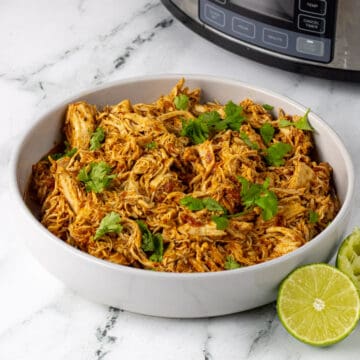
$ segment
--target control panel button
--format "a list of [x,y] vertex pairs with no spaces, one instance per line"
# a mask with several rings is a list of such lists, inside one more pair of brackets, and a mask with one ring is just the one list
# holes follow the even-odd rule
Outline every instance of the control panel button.
[[324,56],[324,51],[325,47],[324,46],[324,42],[321,40],[316,40],[310,39],[303,37],[298,37],[296,41],[296,49],[299,53],[316,56],[320,57]]
[[288,46],[288,34],[287,34],[283,32],[273,30],[268,28],[264,28],[263,31],[263,42],[269,45],[270,45],[281,48],[287,48]]
[[305,30],[316,33],[323,34],[325,31],[325,19],[320,18],[311,16],[304,15],[300,14],[298,18],[298,28],[304,30]]
[[233,17],[232,22],[232,31],[237,34],[250,38],[255,38],[255,24],[252,23],[248,21],[242,19],[238,17]]
[[224,27],[225,25],[225,12],[209,4],[206,4],[205,7],[205,17],[209,22],[221,27]]
[[324,15],[326,14],[326,10],[327,4],[325,0],[300,0],[299,6],[300,10],[306,12],[319,15]]

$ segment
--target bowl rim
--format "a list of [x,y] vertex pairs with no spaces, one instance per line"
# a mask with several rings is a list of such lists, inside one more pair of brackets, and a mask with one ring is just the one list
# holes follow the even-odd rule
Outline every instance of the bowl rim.
[[175,74],[157,74],[128,77],[98,85],[74,94],[55,104],[37,116],[37,120],[27,127],[18,140],[14,147],[10,161],[10,177],[9,181],[10,189],[13,198],[25,217],[47,238],[72,256],[77,257],[84,261],[118,272],[124,272],[133,275],[154,277],[158,278],[194,279],[226,277],[236,276],[250,272],[254,273],[265,270],[270,267],[279,266],[293,258],[298,257],[312,247],[335,228],[348,214],[353,198],[355,179],[354,166],[350,155],[340,137],[330,126],[315,113],[311,111],[309,117],[317,122],[333,139],[344,160],[348,181],[344,200],[339,211],[333,221],[319,234],[296,250],[276,258],[257,264],[243,267],[229,271],[183,273],[154,271],[126,266],[101,259],[73,247],[54,235],[41,224],[25,203],[19,188],[17,174],[18,162],[24,147],[34,128],[38,126],[53,113],[62,109],[70,103],[103,90],[140,82],[149,82],[163,80],[171,80],[175,83],[181,78],[194,81],[205,81],[217,82],[223,85],[237,86],[273,97],[296,108],[305,113],[308,108],[288,97],[276,92],[242,81],[229,78],[203,74]]

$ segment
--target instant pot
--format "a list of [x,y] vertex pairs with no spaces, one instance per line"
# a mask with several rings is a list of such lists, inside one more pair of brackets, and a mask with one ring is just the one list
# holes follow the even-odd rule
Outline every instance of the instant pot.
[[341,80],[360,81],[360,0],[350,0],[176,0],[161,0],[172,14],[190,28],[210,41],[238,54],[276,67],[317,76]]

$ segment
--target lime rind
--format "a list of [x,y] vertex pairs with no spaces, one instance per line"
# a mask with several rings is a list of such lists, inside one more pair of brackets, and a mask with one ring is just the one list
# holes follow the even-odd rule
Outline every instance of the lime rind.
[[327,264],[320,263],[307,265],[298,268],[288,275],[283,281],[280,286],[277,303],[277,309],[279,318],[284,327],[292,336],[305,343],[316,346],[328,346],[337,343],[349,335],[357,325],[359,319],[360,309],[360,299],[355,286],[348,276],[337,269]]
[[336,267],[343,272],[349,276],[354,283],[360,296],[360,228],[356,227],[351,234],[346,237],[340,246],[337,256],[336,261]]

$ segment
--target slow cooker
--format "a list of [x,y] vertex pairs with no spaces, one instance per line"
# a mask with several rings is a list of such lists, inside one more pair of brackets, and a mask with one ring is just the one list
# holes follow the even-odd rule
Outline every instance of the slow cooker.
[[354,81],[360,81],[360,22],[359,18],[360,10],[360,1],[351,0],[178,0],[161,0],[172,14],[190,28],[210,41],[240,55],[280,68],[327,78]]

